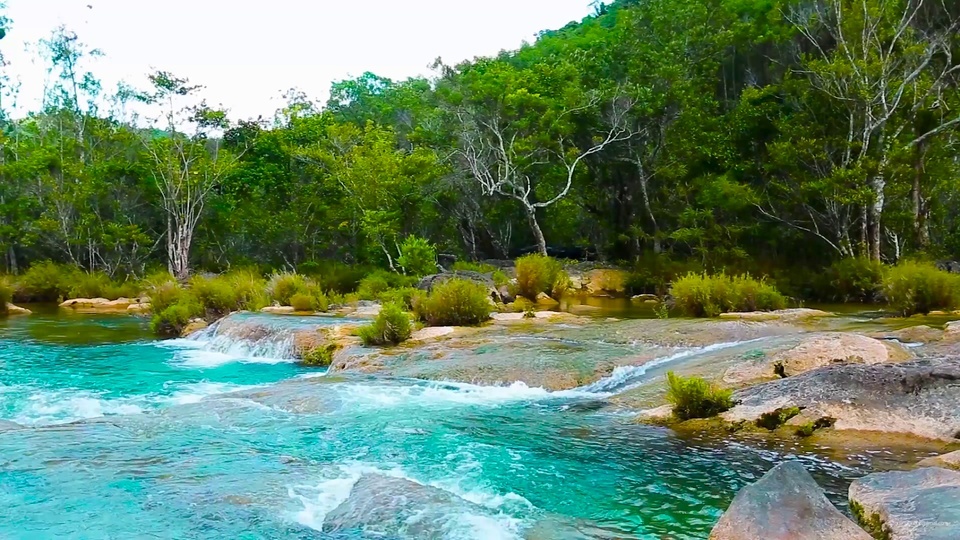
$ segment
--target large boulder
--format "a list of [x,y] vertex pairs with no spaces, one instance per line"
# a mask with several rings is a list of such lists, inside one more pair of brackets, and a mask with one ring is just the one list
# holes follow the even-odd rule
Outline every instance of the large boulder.
[[783,540],[871,540],[870,536],[834,507],[804,467],[799,462],[787,462],[777,466],[755,483],[744,488],[738,493],[709,536],[710,540],[744,540],[748,539]]
[[888,538],[892,540],[955,540],[960,537],[960,472],[934,467],[925,467],[910,471],[896,471],[870,474],[853,482],[849,489],[849,498],[852,511],[861,524],[877,538]]
[[946,454],[927,458],[918,463],[918,467],[938,467],[946,469],[950,469],[960,471],[960,450]]
[[897,364],[842,364],[829,366],[795,376],[765,383],[739,390],[733,396],[738,405],[721,416],[729,422],[754,421],[764,414],[788,407],[800,407],[804,412],[789,421],[789,425],[802,426],[831,424],[837,429],[905,434],[931,439],[955,440],[960,433],[960,357],[919,360]]
[[823,367],[842,363],[875,364],[907,361],[912,358],[912,354],[897,343],[887,342],[856,334],[842,333],[814,334],[806,337],[792,348],[769,355],[764,355],[748,359],[729,368],[724,375],[723,380],[727,385],[742,385],[794,376]]
[[492,279],[492,275],[473,271],[453,271],[427,276],[421,279],[416,288],[430,293],[436,285],[455,279],[459,279],[476,282],[486,287],[492,300],[498,303],[504,302],[499,290]]
[[482,531],[473,529],[473,524],[479,529],[484,521],[495,519],[491,511],[460,498],[449,492],[409,480],[376,474],[365,474],[359,478],[345,501],[326,515],[322,527],[324,533],[358,534],[362,536],[421,538],[469,537]]
[[9,303],[6,303],[6,315],[28,315],[33,314],[31,310]]

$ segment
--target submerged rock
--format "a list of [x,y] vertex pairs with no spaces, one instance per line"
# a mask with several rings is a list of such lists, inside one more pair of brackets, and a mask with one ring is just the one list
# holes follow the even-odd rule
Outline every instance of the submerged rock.
[[187,337],[195,333],[205,329],[209,326],[207,322],[203,319],[199,318],[196,318],[189,321],[189,323],[185,326],[181,332],[181,337]]
[[32,311],[26,308],[23,308],[7,302],[6,307],[6,315],[28,315],[32,314]]
[[816,334],[805,338],[792,348],[778,352],[770,356],[762,355],[758,358],[748,359],[728,369],[723,378],[725,384],[742,385],[794,376],[826,366],[845,363],[862,364],[878,364],[892,362],[901,362],[911,359],[912,354],[896,343],[886,343],[863,335],[844,333]]
[[119,298],[115,300],[110,300],[103,298],[78,298],[65,301],[58,307],[72,309],[80,311],[99,312],[106,312],[127,311],[130,305],[139,303],[137,299],[123,298]]
[[781,540],[870,540],[870,536],[834,507],[804,467],[799,462],[786,462],[777,466],[755,483],[744,488],[739,492],[710,534],[710,540],[743,540],[748,539]]
[[365,474],[357,481],[346,500],[326,515],[322,528],[324,533],[362,533],[370,535],[400,535],[411,538],[438,539],[453,536],[454,531],[470,532],[470,524],[478,520],[494,520],[491,511],[446,491],[405,479],[373,474]]
[[0,419],[0,432],[14,430],[22,428],[22,426],[14,422],[9,421]]
[[829,366],[795,376],[754,386],[735,392],[734,399],[738,405],[721,416],[728,422],[754,421],[764,414],[787,407],[800,407],[804,412],[790,421],[789,425],[802,426],[826,420],[837,429],[907,434],[930,439],[955,440],[960,431],[960,358],[918,360],[899,364],[846,364]]
[[849,489],[849,499],[854,516],[877,538],[887,538],[899,540],[954,540],[960,537],[960,472],[932,467],[925,467],[910,471],[896,471],[870,474],[853,482]]
[[917,464],[920,467],[938,467],[946,469],[950,469],[960,471],[960,451],[956,451],[951,453],[924,459]]

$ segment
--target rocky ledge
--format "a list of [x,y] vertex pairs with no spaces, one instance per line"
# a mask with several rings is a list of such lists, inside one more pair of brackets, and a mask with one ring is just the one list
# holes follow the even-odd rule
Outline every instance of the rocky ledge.
[[895,471],[870,474],[853,482],[849,489],[850,506],[855,517],[875,538],[897,540],[955,540],[960,537],[960,472],[934,467],[923,467],[912,471]]

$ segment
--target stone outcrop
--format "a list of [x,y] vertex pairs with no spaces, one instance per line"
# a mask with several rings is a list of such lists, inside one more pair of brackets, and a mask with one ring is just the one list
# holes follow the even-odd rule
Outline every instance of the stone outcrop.
[[924,467],[910,471],[896,471],[870,474],[853,482],[849,489],[849,498],[852,512],[861,524],[877,538],[887,538],[893,540],[954,540],[960,537],[960,472],[934,467]]
[[754,421],[764,414],[788,407],[800,407],[804,412],[789,421],[789,425],[800,426],[827,420],[837,429],[907,434],[930,439],[955,440],[960,433],[960,358],[947,358],[918,360],[899,364],[844,364],[825,367],[799,375],[757,385],[735,392],[734,399],[738,405],[721,416],[729,422]]
[[291,306],[267,306],[260,310],[262,313],[278,315],[292,315],[297,311]]
[[208,327],[208,323],[204,319],[196,318],[190,321],[183,329],[181,332],[181,337],[187,337]]
[[59,307],[71,309],[83,312],[126,312],[131,305],[140,303],[138,299],[123,298],[119,298],[115,300],[110,300],[103,298],[78,298],[76,299],[71,299],[61,303]]
[[427,276],[421,279],[417,286],[418,289],[429,292],[438,284],[455,279],[471,281],[482,285],[488,289],[491,300],[501,304],[504,301],[498,288],[494,283],[491,275],[472,271],[455,271]]
[[6,303],[6,315],[28,315],[32,314],[32,310],[18,306],[11,303]]
[[758,358],[748,359],[729,368],[724,375],[723,380],[726,385],[743,385],[794,376],[823,367],[838,364],[876,364],[902,362],[912,358],[912,354],[901,346],[892,342],[883,342],[863,335],[844,333],[814,334],[805,338],[792,348],[769,355],[762,355]]
[[766,311],[749,312],[733,312],[720,314],[720,319],[731,319],[760,322],[765,321],[777,321],[798,322],[806,320],[835,316],[834,314],[819,310],[804,308],[799,308],[765,312]]
[[126,310],[129,314],[146,314],[152,312],[152,306],[150,302],[140,302],[129,305]]
[[781,540],[871,540],[867,533],[839,511],[827,498],[822,490],[799,462],[787,462],[777,466],[755,483],[744,488],[738,493],[709,536],[710,540],[744,540],[748,539]]
[[918,463],[918,467],[936,467],[960,471],[960,451],[956,451],[954,452],[934,457],[926,458]]

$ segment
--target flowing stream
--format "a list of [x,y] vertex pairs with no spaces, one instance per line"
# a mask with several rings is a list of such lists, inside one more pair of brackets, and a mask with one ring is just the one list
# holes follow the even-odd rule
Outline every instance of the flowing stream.
[[[645,369],[621,368],[607,379],[579,389],[553,393],[519,383],[496,387],[326,374],[296,366],[289,357],[289,328],[318,320],[263,318],[278,326],[253,340],[233,340],[225,329],[216,327],[191,340],[153,341],[141,320],[125,317],[46,315],[0,320],[0,538],[219,538],[420,538],[481,539],[620,538],[703,539],[737,490],[783,459],[803,459],[835,500],[842,500],[846,484],[870,468],[869,456],[858,464],[838,464],[815,456],[753,447],[734,442],[682,440],[664,429],[634,424],[630,416],[600,408],[603,399],[643,377]],[[710,352],[709,348],[663,357],[661,363]]]

